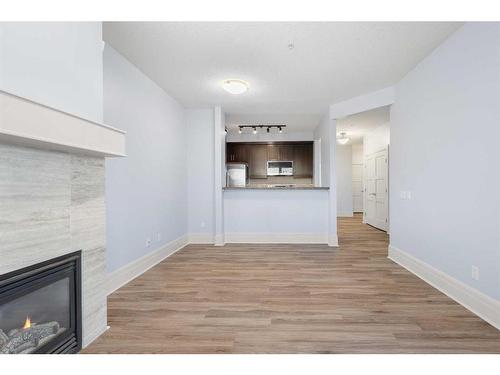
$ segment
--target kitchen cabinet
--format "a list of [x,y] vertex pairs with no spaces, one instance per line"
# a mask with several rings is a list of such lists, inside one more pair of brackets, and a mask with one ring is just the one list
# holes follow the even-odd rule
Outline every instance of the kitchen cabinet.
[[227,143],[226,154],[226,161],[229,162],[241,162],[248,163],[249,151],[248,149],[249,147],[247,144],[239,143]]
[[269,145],[268,146],[268,160],[275,161],[292,161],[293,159],[294,149],[294,145],[280,144],[271,144]]
[[294,146],[294,154],[293,158],[294,164],[294,177],[313,177],[313,147],[311,143],[305,143],[303,144],[298,144]]
[[250,178],[267,178],[267,169],[268,153],[268,149],[267,145],[259,144],[254,145],[250,145],[248,149],[249,151],[249,156],[248,160],[249,168],[249,172]]
[[226,162],[235,162],[248,163],[250,178],[267,178],[267,161],[293,161],[294,165],[294,177],[304,178],[313,176],[313,146],[312,142],[260,142],[236,143],[226,143]]

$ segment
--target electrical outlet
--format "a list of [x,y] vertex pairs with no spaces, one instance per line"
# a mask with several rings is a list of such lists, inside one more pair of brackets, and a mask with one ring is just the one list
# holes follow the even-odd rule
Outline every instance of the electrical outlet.
[[146,239],[146,247],[150,247],[151,245],[151,239],[152,238],[148,237]]
[[403,200],[411,200],[412,198],[412,192],[410,191],[400,191],[400,199]]
[[472,279],[476,280],[477,282],[479,279],[479,267],[473,265],[472,268]]
[[201,228],[205,228],[206,224],[205,222],[201,222],[200,225]]
[[162,236],[160,231],[159,233],[158,231],[157,236],[157,241],[161,241]]

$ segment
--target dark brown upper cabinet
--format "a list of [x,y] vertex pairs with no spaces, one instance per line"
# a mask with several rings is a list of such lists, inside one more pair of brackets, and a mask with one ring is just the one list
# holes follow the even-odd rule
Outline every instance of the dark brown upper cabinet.
[[249,145],[242,143],[227,143],[226,156],[226,162],[237,162],[248,163],[249,159]]
[[256,144],[248,147],[249,153],[249,162],[248,160],[249,168],[249,172],[250,178],[267,178],[267,172],[268,150],[268,146],[263,144]]
[[267,161],[293,161],[294,165],[294,177],[300,178],[313,176],[313,142],[261,142],[241,143],[226,143],[226,162],[241,162],[248,163],[250,178],[267,178]]
[[313,177],[313,147],[312,142],[308,144],[298,144],[294,146],[294,155],[293,159],[294,163],[294,177]]
[[268,147],[268,160],[273,161],[292,161],[293,157],[294,151],[293,152],[294,147],[293,145],[285,144],[269,144]]

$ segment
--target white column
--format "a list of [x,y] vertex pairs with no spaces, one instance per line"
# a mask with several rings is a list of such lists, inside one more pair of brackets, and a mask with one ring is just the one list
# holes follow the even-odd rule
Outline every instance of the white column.
[[214,202],[215,206],[214,210],[215,216],[214,221],[215,225],[214,236],[214,246],[222,246],[225,244],[224,229],[224,211],[223,188],[225,185],[225,172],[224,168],[225,162],[225,117],[221,107],[219,106],[214,108],[214,185]]
[[338,247],[337,224],[337,197],[336,174],[336,162],[335,158],[336,146],[336,119],[330,119],[329,136],[329,175],[329,208],[328,241],[328,246],[334,247]]

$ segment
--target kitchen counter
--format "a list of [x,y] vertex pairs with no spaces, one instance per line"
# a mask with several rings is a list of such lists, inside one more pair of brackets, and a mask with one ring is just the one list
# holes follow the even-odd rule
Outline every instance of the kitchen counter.
[[243,187],[223,187],[223,190],[329,190],[329,187],[318,187],[314,186],[296,185],[268,185],[262,184],[264,185],[251,185]]

